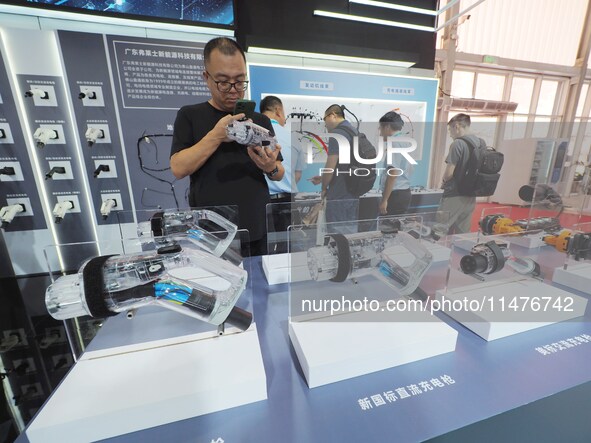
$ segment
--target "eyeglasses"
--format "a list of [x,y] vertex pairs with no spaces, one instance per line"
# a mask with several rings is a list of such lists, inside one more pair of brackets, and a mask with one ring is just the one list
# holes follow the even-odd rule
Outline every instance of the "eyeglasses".
[[326,119],[331,115],[333,114],[331,113],[328,114],[323,117],[323,119],[326,123]]
[[217,89],[221,92],[226,93],[231,91],[232,87],[238,92],[242,92],[246,90],[250,81],[227,82],[229,81],[218,81],[213,78],[209,72],[205,71],[211,79],[216,85]]

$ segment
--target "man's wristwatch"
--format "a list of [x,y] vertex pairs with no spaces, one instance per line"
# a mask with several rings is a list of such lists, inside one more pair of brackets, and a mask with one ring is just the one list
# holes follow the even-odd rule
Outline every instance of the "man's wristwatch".
[[271,171],[269,172],[265,172],[266,176],[270,178],[274,177],[279,171],[278,166],[274,166],[276,167]]

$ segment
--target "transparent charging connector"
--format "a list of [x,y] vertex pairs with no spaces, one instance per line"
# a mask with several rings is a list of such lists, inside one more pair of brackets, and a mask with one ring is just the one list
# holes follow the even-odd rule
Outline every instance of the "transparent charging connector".
[[[43,251],[50,280],[53,285],[60,277],[75,275],[83,262],[89,258],[101,255],[118,254],[123,253],[123,247],[120,239],[116,238],[111,240],[105,240],[101,242],[82,242],[66,244],[48,245]],[[76,318],[75,314],[80,312],[78,308],[79,303],[77,298],[69,300],[71,293],[65,292],[64,296],[66,301],[63,306],[64,311],[70,313],[75,317],[63,321],[66,337],[70,346],[74,361],[82,354],[102,324],[102,319],[92,319],[88,317]]]
[[[181,210],[172,209],[162,210],[138,211],[135,215],[138,221],[137,226],[130,226],[125,223],[120,223],[121,238],[131,238],[138,237],[144,239],[158,238],[160,242],[165,242],[166,237],[187,234],[199,248],[216,256],[220,256],[237,264],[241,262],[244,251],[240,251],[240,241],[237,248],[234,239],[238,230],[238,219],[237,206],[222,206],[194,209],[188,208]],[[123,221],[129,218],[125,210],[118,214]]]
[[[159,306],[201,320],[199,329],[222,334],[228,326],[231,330],[246,330],[252,321],[252,286],[249,279],[250,261],[242,262],[238,266],[222,258],[216,257],[195,245],[195,241],[185,234],[179,234],[165,239],[141,238],[116,240],[120,253],[110,257],[106,255],[96,261],[104,250],[115,250],[113,246],[95,243],[81,243],[51,246],[45,249],[52,282],[46,293],[47,309],[53,317],[64,321],[67,333],[74,355],[79,357],[91,340],[84,332],[85,324],[120,313],[132,318],[143,314],[141,308],[145,306]],[[249,244],[248,231],[236,231],[233,241],[238,251],[242,250],[240,243]]]
[[[76,274],[61,277],[48,288],[46,294],[46,304],[50,315],[59,320],[88,315],[95,317],[110,316],[154,303],[217,326],[227,320],[246,330],[250,324],[249,315],[243,314],[245,318],[239,318],[240,312],[234,312],[233,307],[245,288],[247,277],[246,271],[199,249],[187,238],[176,237],[174,244],[158,248],[154,251],[143,251],[138,253],[92,258],[84,262]],[[210,288],[198,280],[204,275],[216,277],[225,284]]]
[[380,220],[389,220],[394,219],[398,220],[400,230],[408,233],[415,238],[423,240],[432,243],[437,243],[444,245],[448,243],[448,235],[440,236],[439,228],[448,224],[450,215],[448,211],[436,211],[434,212],[422,212],[414,214],[406,214],[394,216],[382,216],[378,217],[378,230],[380,225]]
[[436,309],[443,311],[484,338],[490,340],[539,327],[549,323],[571,319],[583,314],[586,301],[551,284],[550,280],[556,265],[553,255],[546,247],[528,248],[513,243],[524,236],[520,233],[484,236],[467,251],[463,244],[460,248],[457,244],[469,240],[460,235],[454,237],[445,286],[437,291],[434,301]]
[[[451,254],[447,279],[445,285],[445,290],[452,290],[482,282],[493,284],[497,281],[514,281],[535,279],[539,281],[543,281],[547,270],[544,266],[541,248],[528,249],[514,245],[513,241],[521,237],[522,233],[510,233],[499,235],[482,235],[479,242],[474,242],[473,235],[467,234],[454,236],[451,246]],[[465,244],[471,244],[471,248],[466,248]]]
[[[297,225],[289,227],[290,257],[289,272],[290,318],[308,318],[302,310],[302,306],[315,299],[330,304],[331,300],[344,298],[352,302],[369,295],[378,303],[403,297],[414,297],[423,298],[424,294],[419,286],[431,265],[432,257],[424,241],[398,229],[400,222],[396,217],[387,218],[383,217],[378,224],[376,220],[365,220],[350,222],[327,223],[322,225]],[[319,236],[323,241],[318,242]],[[315,312],[321,316],[322,312]]]

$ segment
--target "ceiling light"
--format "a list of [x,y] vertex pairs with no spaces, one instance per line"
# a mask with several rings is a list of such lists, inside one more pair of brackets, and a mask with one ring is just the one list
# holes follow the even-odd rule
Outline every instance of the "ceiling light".
[[320,10],[314,10],[314,15],[345,20],[355,21],[388,26],[432,32],[436,30],[432,27],[392,21],[361,16],[331,12]]
[[249,47],[247,52],[252,53],[270,55],[276,55],[308,58],[326,60],[342,61],[354,63],[363,63],[398,67],[405,68],[409,68],[415,64],[415,62],[367,58],[326,54],[315,53],[275,49],[255,47]]
[[438,11],[420,8],[406,6],[402,5],[379,1],[371,0],[349,0],[349,3],[353,3],[376,7],[378,7],[396,10],[421,14],[434,16],[438,15]]

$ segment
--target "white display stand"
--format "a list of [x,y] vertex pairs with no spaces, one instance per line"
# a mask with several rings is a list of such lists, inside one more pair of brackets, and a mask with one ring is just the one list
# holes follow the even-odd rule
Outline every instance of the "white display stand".
[[451,249],[436,243],[424,242],[422,244],[426,246],[426,247],[433,256],[432,264],[448,262],[451,255]]
[[456,350],[457,331],[428,313],[413,313],[413,318],[420,321],[410,322],[404,320],[402,313],[394,313],[392,321],[366,322],[354,322],[359,313],[352,313],[339,316],[338,321],[327,322],[325,318],[300,322],[289,321],[289,335],[309,387],[313,388],[428,358]]
[[[525,235],[507,234],[507,241],[509,241],[511,245],[516,245],[528,249],[534,249],[547,245],[542,241],[543,234],[539,233],[534,234]],[[488,242],[488,236],[481,234],[479,237],[477,232],[473,233],[467,234],[461,234],[461,239],[457,240],[454,240],[454,246],[464,250],[469,251],[478,243]],[[499,239],[498,235],[494,236],[494,238]]]
[[[461,311],[449,309],[449,305],[442,304],[445,313],[484,339],[489,341],[509,336],[559,322],[576,318],[584,315],[587,304],[586,299],[539,281],[531,279],[512,279],[501,280],[474,284],[444,291],[439,289],[436,293],[437,299],[441,301],[443,297],[450,301],[473,300],[486,300],[481,310]],[[572,312],[552,310],[550,314],[542,311],[523,301],[520,297],[536,297],[544,307],[544,297],[551,297],[552,300],[572,298]],[[509,306],[513,298],[517,298],[517,311],[513,311]]]
[[591,295],[591,263],[586,263],[582,263],[570,264],[566,270],[562,267],[556,268],[553,275],[552,280],[554,282],[565,286],[582,292],[588,295]]
[[298,252],[296,253],[288,253],[267,255],[262,257],[262,265],[265,276],[269,285],[282,284],[282,283],[307,281],[311,279],[307,262],[307,252]]
[[85,353],[68,374],[26,430],[30,443],[56,443],[100,440],[267,399],[266,378],[255,324],[247,332],[212,338],[210,334],[197,334]]
[[[291,253],[291,258],[289,253],[263,256],[262,261],[263,270],[269,285],[279,284],[283,283],[309,281],[311,278],[308,268],[307,259],[307,252],[298,252],[296,253]],[[439,244],[427,242],[421,242],[433,256],[432,264],[447,262],[451,253],[450,249]],[[397,247],[400,251],[399,255],[396,259],[401,266],[406,266],[414,261],[414,256],[403,247]]]

